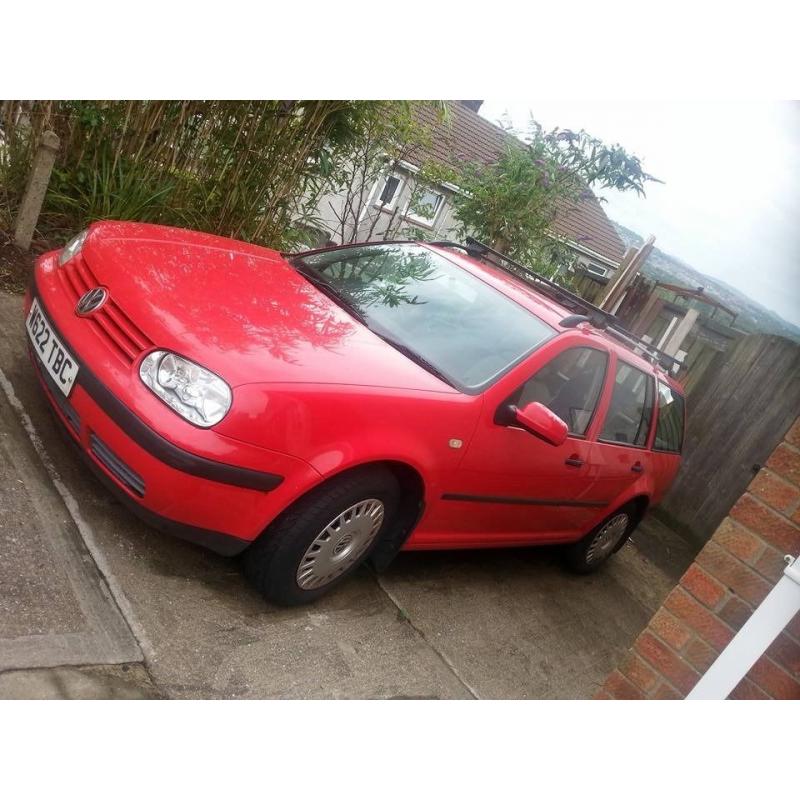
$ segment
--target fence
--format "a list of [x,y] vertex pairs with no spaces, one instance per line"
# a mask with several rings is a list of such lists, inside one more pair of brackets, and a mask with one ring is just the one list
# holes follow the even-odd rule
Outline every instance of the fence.
[[744,337],[707,369],[692,390],[687,402],[688,421],[681,469],[675,483],[656,512],[668,523],[691,536],[699,545],[707,540],[753,477],[754,466],[763,464],[789,427],[800,409],[800,345],[778,336],[766,335],[752,335]]

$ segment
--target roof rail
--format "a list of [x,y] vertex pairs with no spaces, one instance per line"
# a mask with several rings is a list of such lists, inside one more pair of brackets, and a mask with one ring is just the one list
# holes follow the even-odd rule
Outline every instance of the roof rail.
[[[484,259],[493,265],[530,283],[541,292],[568,308],[573,314],[565,318],[568,327],[573,327],[580,322],[588,322],[597,328],[604,330],[633,349],[640,350],[645,358],[669,371],[681,362],[625,328],[613,314],[587,301],[556,283],[472,237],[466,237],[466,246],[450,242],[436,242],[438,246],[455,247],[465,250],[471,256]],[[585,318],[580,320],[575,319],[579,315]]]

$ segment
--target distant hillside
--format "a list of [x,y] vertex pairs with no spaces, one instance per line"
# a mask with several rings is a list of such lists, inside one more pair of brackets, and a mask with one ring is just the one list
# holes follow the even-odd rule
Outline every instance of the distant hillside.
[[[707,293],[737,314],[736,328],[744,331],[777,334],[800,342],[800,329],[786,321],[777,314],[749,298],[740,291],[723,281],[700,272],[683,261],[655,247],[641,270],[647,277],[660,281],[678,284],[690,288],[703,287]],[[644,240],[640,235],[611,220],[626,246],[640,246]]]

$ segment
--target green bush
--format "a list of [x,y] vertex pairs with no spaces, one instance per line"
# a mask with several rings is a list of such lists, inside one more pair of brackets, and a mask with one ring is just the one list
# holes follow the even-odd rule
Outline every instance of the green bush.
[[4,102],[0,146],[0,224],[8,230],[25,187],[33,151],[43,130],[51,129],[59,135],[61,147],[40,219],[39,233],[50,238],[65,238],[95,219],[131,219],[189,226],[278,248],[292,246],[308,237],[316,201],[325,188],[332,155],[358,136],[365,117],[378,112],[379,103],[352,101],[39,101],[28,103]]

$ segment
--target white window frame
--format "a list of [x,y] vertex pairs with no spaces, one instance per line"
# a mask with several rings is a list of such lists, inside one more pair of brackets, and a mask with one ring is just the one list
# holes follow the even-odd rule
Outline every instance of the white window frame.
[[575,263],[588,273],[600,277],[608,277],[608,271],[606,267],[598,264],[588,258],[582,256],[578,256]]
[[[406,178],[401,174],[396,171],[392,171],[383,175],[377,180],[372,192],[372,205],[377,208],[389,212],[393,211],[397,203],[405,188],[406,182]],[[390,178],[395,178],[399,181],[391,201],[387,203],[381,203],[380,197],[384,190],[387,183]]]
[[446,198],[444,193],[436,188],[432,187],[425,190],[435,194],[440,198],[432,217],[428,218],[419,216],[410,211],[411,197],[407,203],[403,216],[415,224],[431,229],[434,228],[442,209],[446,202]]

